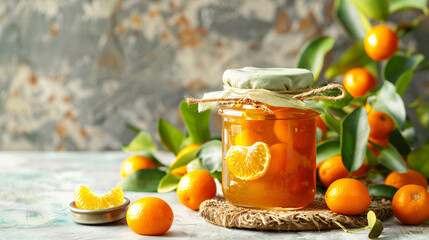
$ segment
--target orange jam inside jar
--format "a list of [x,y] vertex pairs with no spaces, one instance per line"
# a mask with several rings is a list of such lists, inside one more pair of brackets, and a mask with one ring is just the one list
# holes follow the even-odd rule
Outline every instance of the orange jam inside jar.
[[295,108],[277,107],[265,105],[271,112],[248,105],[236,104],[222,107],[218,110],[223,120],[222,137],[223,141],[222,184],[224,196],[231,203],[239,206],[268,209],[295,209],[305,207],[311,203],[316,193],[316,118],[320,114],[312,110],[303,110]]

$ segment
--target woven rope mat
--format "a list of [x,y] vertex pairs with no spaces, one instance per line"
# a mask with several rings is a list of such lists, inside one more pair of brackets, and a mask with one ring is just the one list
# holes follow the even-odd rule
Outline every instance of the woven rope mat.
[[[318,194],[310,205],[303,209],[287,211],[274,211],[254,209],[235,206],[231,204],[222,197],[216,197],[212,199],[204,201],[200,206],[200,216],[207,221],[216,225],[231,228],[238,228],[262,230],[291,231],[320,230],[335,229],[340,227],[332,222],[334,220],[349,228],[354,228],[367,226],[366,212],[360,215],[350,216],[335,213],[329,210],[325,204],[324,195]],[[374,211],[378,219],[382,221],[387,219],[393,215],[391,208],[391,201],[379,198],[377,199],[371,199],[371,204],[368,210]]]

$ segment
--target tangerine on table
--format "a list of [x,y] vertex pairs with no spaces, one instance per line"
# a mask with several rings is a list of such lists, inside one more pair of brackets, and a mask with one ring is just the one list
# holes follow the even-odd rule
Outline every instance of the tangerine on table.
[[325,200],[328,207],[331,211],[342,214],[349,215],[356,215],[361,214],[367,210],[370,204],[370,197],[369,192],[366,186],[360,181],[355,179],[347,178],[343,178],[333,182],[326,191],[325,196]]
[[395,125],[391,117],[387,114],[383,112],[374,110],[368,113],[368,120],[370,128],[370,137],[377,139],[382,139],[388,137],[390,133],[394,130],[395,126]]
[[210,173],[204,170],[198,169],[185,174],[181,179],[178,184],[177,189],[177,195],[181,203],[187,207],[193,210],[198,210],[201,203],[206,200],[213,198],[216,194],[216,184],[213,178]]
[[88,210],[103,209],[107,208],[121,205],[123,202],[123,198],[124,198],[122,190],[120,187],[116,187],[116,188],[106,193],[101,195],[97,195],[92,192],[88,187],[81,185],[77,185],[74,196],[75,198],[75,204],[77,208]]
[[160,235],[168,231],[173,223],[174,215],[172,210],[168,203],[163,200],[159,198],[153,197],[147,197],[139,199],[135,202],[129,207],[126,215],[126,219],[127,223],[131,230],[138,234],[143,235]]
[[348,93],[354,97],[363,96],[369,91],[376,87],[377,85],[377,81],[374,77],[370,72],[363,68],[354,68],[350,70],[344,75],[343,84]]
[[125,178],[132,174],[136,171],[142,169],[152,169],[156,168],[156,166],[151,159],[148,158],[143,156],[136,155],[128,158],[123,161],[120,168],[121,178]]
[[425,188],[429,187],[428,186],[428,183],[426,179],[423,175],[416,171],[411,169],[406,173],[399,173],[395,171],[393,171],[387,176],[385,180],[385,184],[388,185],[398,188],[398,189],[406,185],[413,184],[419,185]]
[[[325,187],[328,188],[334,181],[339,179],[349,177],[350,173],[345,167],[342,161],[342,159],[341,155],[337,155],[335,156],[330,158],[321,163],[320,167],[319,168],[319,177]],[[358,170],[351,175],[351,177],[359,177],[367,173],[368,171],[366,164],[364,163]]]
[[424,222],[429,219],[429,195],[426,188],[413,184],[402,186],[397,192],[396,192],[392,200],[392,209],[394,214],[402,223],[407,224],[420,224]]
[[391,29],[384,25],[379,25],[373,27],[366,35],[364,42],[364,47],[365,51],[370,58],[377,61],[381,61],[389,58],[397,51],[398,47],[398,38],[396,34]]
[[[175,160],[170,164],[170,166],[174,165],[178,160],[188,153],[198,149],[202,145],[196,144],[191,144],[193,145],[189,145],[181,149],[176,156]],[[183,165],[185,166],[178,167],[174,169],[172,169],[170,173],[176,176],[182,176],[187,173],[187,165]]]

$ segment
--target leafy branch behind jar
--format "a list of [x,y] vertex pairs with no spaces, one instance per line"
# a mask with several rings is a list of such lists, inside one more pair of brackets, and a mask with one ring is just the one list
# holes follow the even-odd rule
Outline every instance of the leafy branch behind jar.
[[[314,73],[316,86],[324,66],[328,66],[323,76],[327,79],[344,76],[343,83],[348,93],[342,101],[325,103],[322,125],[326,124],[329,129],[323,139],[320,131],[317,152],[317,163],[321,168],[324,161],[340,155],[349,177],[364,167],[368,170],[360,178],[374,179],[379,176],[386,177],[392,170],[404,174],[409,168],[420,172],[425,178],[429,178],[429,142],[414,150],[410,147],[417,142],[416,131],[405,108],[414,109],[422,126],[427,128],[429,124],[429,106],[421,102],[429,95],[427,94],[418,97],[411,104],[405,105],[402,97],[412,80],[415,72],[427,70],[429,63],[422,54],[413,49],[403,49],[398,47],[404,37],[419,30],[420,22],[428,16],[427,0],[336,0],[334,10],[335,19],[353,43],[335,62],[327,62],[325,57],[335,46],[335,40],[327,36],[321,36],[308,42],[300,52],[297,61],[297,67],[309,69]],[[412,11],[417,13],[414,19],[409,22],[386,26],[386,22],[391,15],[402,11]],[[392,197],[396,190],[383,184],[369,186],[371,194],[377,196]],[[319,177],[323,179],[323,169],[319,169]],[[320,184],[320,191],[325,188]]]

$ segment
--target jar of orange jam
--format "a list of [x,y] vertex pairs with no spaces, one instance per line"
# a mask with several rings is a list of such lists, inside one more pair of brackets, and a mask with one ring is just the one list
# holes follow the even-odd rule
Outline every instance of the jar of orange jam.
[[225,198],[233,204],[246,207],[269,208],[282,208],[293,209],[305,207],[312,202],[316,192],[316,117],[320,114],[312,110],[302,110],[294,108],[278,108],[267,106],[272,111],[271,115],[262,109],[257,109],[251,106],[238,104],[233,106],[220,108],[219,113],[223,119],[222,139],[223,143],[222,185]]
[[[281,99],[277,92],[283,88],[290,89],[290,87],[303,88],[311,86],[313,79],[311,72],[301,69],[266,69],[245,68],[228,70],[223,74],[224,90],[221,94],[233,99],[234,96],[253,98],[257,104],[251,104],[229,103],[221,105],[218,112],[222,117],[223,124],[222,131],[223,152],[222,173],[222,181],[223,193],[226,199],[233,204],[240,206],[267,209],[295,209],[305,207],[311,203],[316,193],[316,119],[319,113],[309,108],[301,107],[295,107],[304,101],[296,101],[289,104],[288,100]],[[268,103],[274,103],[283,107],[273,106]]]

